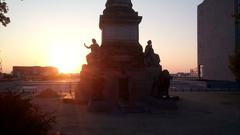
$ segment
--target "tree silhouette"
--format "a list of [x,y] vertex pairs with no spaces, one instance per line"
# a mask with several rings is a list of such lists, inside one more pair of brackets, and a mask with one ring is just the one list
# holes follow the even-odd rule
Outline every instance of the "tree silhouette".
[[[230,69],[234,75],[236,80],[239,81],[240,81],[240,47],[239,47],[240,45],[238,40],[236,43],[237,48],[236,46],[236,52],[235,50],[234,54],[229,57],[229,62],[230,60],[229,67]],[[240,13],[237,13],[232,16],[235,18],[235,24],[238,25],[239,25],[240,21]]]
[[5,15],[8,11],[7,3],[3,0],[0,0],[0,22],[1,22],[3,26],[7,26],[8,23],[10,23],[10,18]]
[[230,59],[230,63],[229,67],[232,72],[234,75],[237,81],[240,81],[240,48],[238,48],[233,55],[230,56],[229,61]]

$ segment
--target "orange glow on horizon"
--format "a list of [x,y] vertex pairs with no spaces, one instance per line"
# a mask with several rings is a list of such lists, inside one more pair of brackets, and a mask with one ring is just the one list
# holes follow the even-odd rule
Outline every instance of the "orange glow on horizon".
[[80,72],[80,68],[81,66],[84,62],[82,59],[83,56],[81,56],[81,49],[80,45],[74,44],[76,45],[72,44],[71,45],[68,43],[55,43],[49,47],[49,65],[56,67],[57,67],[60,73],[78,73]]

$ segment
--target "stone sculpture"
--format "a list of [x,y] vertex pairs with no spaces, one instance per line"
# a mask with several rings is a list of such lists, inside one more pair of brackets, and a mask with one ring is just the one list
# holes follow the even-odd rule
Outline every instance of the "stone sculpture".
[[146,47],[145,46],[144,59],[144,63],[146,67],[156,67],[160,66],[160,58],[158,54],[155,54],[154,49],[152,47],[152,41],[150,40],[146,43],[148,43]]
[[86,56],[86,58],[89,66],[90,65],[96,65],[97,64],[99,59],[98,58],[98,57],[100,53],[99,48],[100,48],[95,39],[92,39],[92,44],[89,46],[87,46],[84,42],[84,46],[88,49],[91,49],[91,53]]

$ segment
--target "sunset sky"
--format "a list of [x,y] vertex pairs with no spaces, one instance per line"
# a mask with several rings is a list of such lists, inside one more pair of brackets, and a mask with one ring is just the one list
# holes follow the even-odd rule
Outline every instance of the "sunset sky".
[[[101,44],[101,32],[99,28],[99,16],[105,7],[106,0],[23,0],[7,0],[10,11],[7,16],[11,17],[11,23],[6,27],[0,26],[0,44],[1,56],[3,60],[2,64],[4,72],[11,72],[13,66],[57,66],[61,72],[80,72],[81,65],[86,62],[85,57],[90,51],[83,46],[84,42],[89,45],[92,38],[96,38],[99,44]],[[160,55],[163,68],[168,69],[173,73],[180,72],[189,72],[190,68],[195,68],[197,65],[197,6],[204,0],[132,0],[135,9],[143,19],[140,25],[140,44],[145,48],[147,40],[151,39],[156,53]]]

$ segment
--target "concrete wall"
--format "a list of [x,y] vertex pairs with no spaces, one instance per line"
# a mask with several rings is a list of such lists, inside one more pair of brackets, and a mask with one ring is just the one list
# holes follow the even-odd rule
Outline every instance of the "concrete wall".
[[215,80],[234,80],[234,77],[228,67],[229,63],[229,55],[233,53],[235,48],[235,22],[233,17],[234,11],[234,4],[235,0],[206,0],[198,6],[198,64],[203,65],[202,74],[204,79]]

